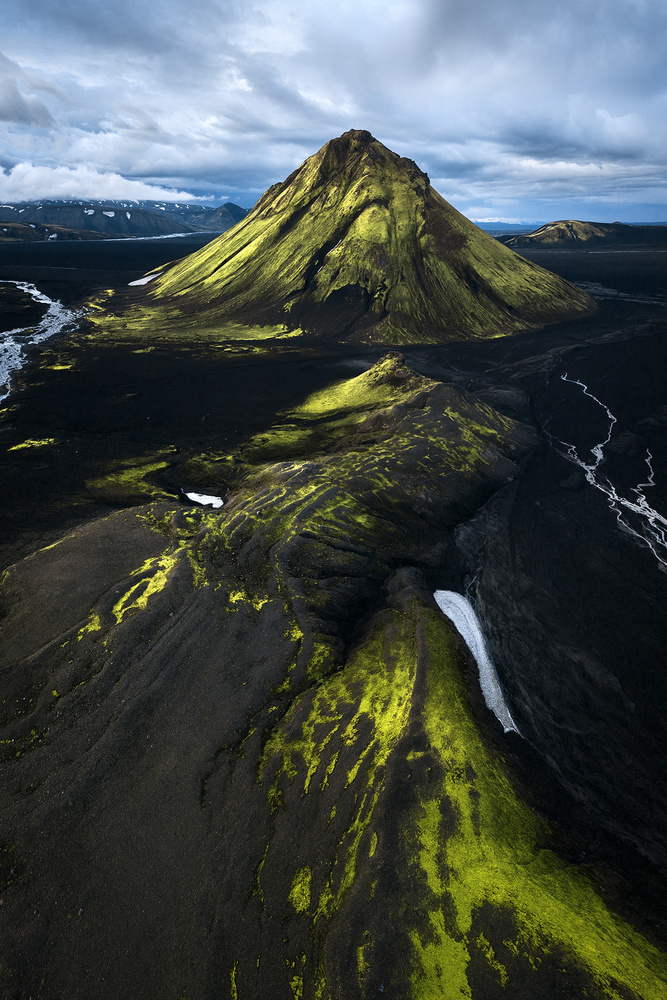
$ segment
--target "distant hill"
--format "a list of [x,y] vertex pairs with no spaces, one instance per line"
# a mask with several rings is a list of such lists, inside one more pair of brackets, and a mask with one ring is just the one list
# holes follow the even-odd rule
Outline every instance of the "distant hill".
[[48,225],[23,222],[8,222],[4,224],[0,221],[0,243],[21,242],[36,242],[50,240],[100,240],[105,238],[105,234],[88,230],[73,229],[55,225]]
[[[106,306],[123,313],[117,324],[118,336],[212,337],[222,340],[261,340],[300,336],[335,343],[391,344],[438,343],[445,339],[503,335],[590,313],[596,308],[592,299],[579,289],[508,250],[460,214],[431,187],[429,179],[413,161],[396,155],[365,131],[352,130],[326,144],[280,184],[273,185],[237,226],[194,254],[167,267],[135,293],[134,306],[118,298]],[[114,321],[107,313],[98,317],[107,332]]]
[[203,231],[224,232],[246,215],[246,210],[230,203],[213,209],[195,205],[185,205],[166,203],[144,203],[92,201],[87,202],[50,201],[0,205],[0,240],[69,239],[146,237]]
[[531,246],[582,243],[606,243],[629,244],[667,244],[667,226],[633,225],[618,223],[607,224],[574,220],[562,220],[545,224],[533,232],[524,234],[498,236],[498,241],[509,247],[527,247]]
[[213,209],[205,209],[200,206],[184,205],[173,205],[169,207],[164,203],[166,212],[171,215],[176,215],[189,225],[199,229],[221,232],[225,231],[247,216],[248,211],[233,203],[227,203]]

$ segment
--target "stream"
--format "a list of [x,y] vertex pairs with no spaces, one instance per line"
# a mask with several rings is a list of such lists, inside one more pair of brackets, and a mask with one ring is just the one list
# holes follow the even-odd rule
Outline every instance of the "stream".
[[35,301],[48,306],[47,311],[39,322],[31,326],[15,328],[0,335],[0,402],[9,395],[11,373],[20,369],[25,361],[27,347],[41,342],[60,332],[70,324],[75,323],[81,316],[80,312],[67,309],[60,301],[51,299],[38,290],[35,285],[28,282],[3,280],[0,284],[13,285],[28,295]]

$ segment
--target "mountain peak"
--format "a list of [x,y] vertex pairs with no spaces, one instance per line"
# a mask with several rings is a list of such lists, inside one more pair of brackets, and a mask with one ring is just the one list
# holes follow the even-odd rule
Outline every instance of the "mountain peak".
[[[398,345],[507,334],[592,312],[595,304],[585,293],[508,250],[461,215],[431,187],[428,176],[414,162],[390,150],[367,131],[353,129],[328,142],[283,181],[268,189],[250,213],[237,226],[198,252],[166,269],[146,290],[152,312],[159,311],[161,329],[187,330],[224,339],[270,339],[300,336],[333,342]],[[147,329],[139,309],[137,328]]]

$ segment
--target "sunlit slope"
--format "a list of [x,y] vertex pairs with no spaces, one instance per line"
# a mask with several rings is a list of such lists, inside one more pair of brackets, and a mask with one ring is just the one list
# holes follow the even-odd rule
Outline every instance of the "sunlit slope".
[[438,194],[415,163],[392,152],[365,131],[352,131],[332,140],[281,183],[268,189],[250,214],[235,227],[199,251],[167,268],[162,275],[137,293],[138,300],[126,310],[113,332],[151,336],[191,332],[224,340],[303,335],[328,341],[375,344],[435,343],[450,337],[499,336],[592,312],[595,307],[589,296],[561,279],[514,254],[468,221]]

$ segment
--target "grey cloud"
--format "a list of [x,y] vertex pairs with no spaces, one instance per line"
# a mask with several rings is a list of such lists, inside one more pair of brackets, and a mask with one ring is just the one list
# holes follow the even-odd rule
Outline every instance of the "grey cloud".
[[24,97],[19,91],[15,81],[7,76],[0,76],[0,121],[43,127],[51,125],[53,120],[46,106],[37,98],[33,96]]
[[[399,152],[413,157],[464,204],[478,201],[486,184],[485,200],[520,198],[532,185],[550,197],[557,189],[597,196],[601,180],[586,164],[604,164],[604,190],[611,199],[615,182],[631,198],[656,187],[654,164],[667,156],[664,52],[667,47],[667,7],[662,0],[483,0],[407,0],[386,4],[373,0],[338,0],[334,5],[297,0],[200,0],[196,6],[177,0],[115,0],[110,5],[82,0],[6,0],[0,15],[0,30],[14,61],[0,57],[0,70],[10,82],[0,101],[6,120],[14,123],[2,138],[4,162],[60,163],[68,167],[85,166],[191,190],[259,193],[332,136],[350,127],[366,127]],[[34,127],[49,124],[48,136]]]

